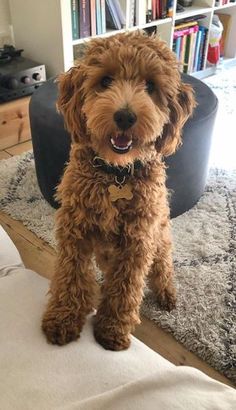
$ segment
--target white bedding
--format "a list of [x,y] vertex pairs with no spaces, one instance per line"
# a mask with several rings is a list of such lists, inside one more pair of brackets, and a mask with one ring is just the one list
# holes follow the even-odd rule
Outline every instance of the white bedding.
[[63,347],[48,345],[41,331],[40,324],[48,287],[48,281],[33,272],[23,268],[18,254],[9,241],[7,245],[6,236],[0,227],[0,265],[4,266],[0,272],[4,276],[0,280],[0,410],[7,410],[125,410],[158,409],[163,410],[194,409],[231,410],[236,409],[236,394],[235,390],[213,380],[196,370],[189,367],[176,367],[133,337],[131,346],[127,351],[119,352],[106,351],[94,341],[92,330],[92,317],[89,318],[83,331],[80,340]]

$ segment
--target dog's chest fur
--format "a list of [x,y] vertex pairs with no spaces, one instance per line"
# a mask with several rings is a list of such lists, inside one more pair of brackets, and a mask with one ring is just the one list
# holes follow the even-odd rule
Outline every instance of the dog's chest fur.
[[64,206],[70,207],[71,218],[79,223],[86,224],[89,230],[93,231],[99,228],[99,231],[107,236],[119,233],[122,226],[133,225],[139,220],[144,224],[154,224],[163,218],[163,211],[166,212],[167,194],[165,183],[165,171],[162,163],[155,163],[148,173],[145,177],[133,176],[127,177],[125,183],[129,184],[131,190],[133,195],[132,199],[119,199],[113,202],[108,188],[115,184],[115,179],[114,175],[109,175],[104,172],[94,168],[90,160],[83,158],[78,158],[78,151],[74,156],[72,151],[70,160],[61,183],[58,188],[58,197]]

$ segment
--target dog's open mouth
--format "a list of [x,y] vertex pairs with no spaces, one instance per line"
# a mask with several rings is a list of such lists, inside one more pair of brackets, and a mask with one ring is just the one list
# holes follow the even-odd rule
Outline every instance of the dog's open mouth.
[[126,153],[132,148],[132,139],[131,137],[124,134],[117,134],[117,135],[110,138],[111,145],[114,152],[121,154]]

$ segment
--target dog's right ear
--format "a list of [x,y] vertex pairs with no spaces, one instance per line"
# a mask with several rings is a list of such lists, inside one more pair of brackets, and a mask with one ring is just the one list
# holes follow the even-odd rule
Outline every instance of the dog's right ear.
[[83,103],[84,99],[84,94],[83,85],[85,77],[85,71],[82,66],[78,65],[78,66],[73,67],[68,71],[59,75],[57,79],[58,85],[59,93],[57,101],[57,108],[59,112],[63,115],[66,128],[70,133],[73,141],[75,142],[79,142],[81,138],[86,132],[86,123],[84,115],[82,112]]

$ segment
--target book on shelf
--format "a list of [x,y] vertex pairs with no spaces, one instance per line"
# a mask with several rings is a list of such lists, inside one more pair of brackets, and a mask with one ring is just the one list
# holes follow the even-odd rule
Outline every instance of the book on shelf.
[[145,25],[146,21],[146,9],[147,3],[146,5],[146,0],[136,0],[135,4],[136,10],[135,8],[136,12],[135,25],[138,26],[140,26]]
[[115,30],[119,30],[125,26],[126,22],[126,17],[124,12],[126,3],[123,2],[123,0],[71,0],[71,14],[72,36],[72,40],[76,40],[82,38],[98,35],[106,33],[106,27],[111,28]]
[[141,25],[141,26],[156,20],[161,19],[172,16],[173,12],[173,0],[136,0],[135,5],[136,9],[135,18],[135,25]]
[[80,38],[87,37],[88,37],[91,35],[91,31],[90,12],[90,2],[86,0],[80,0],[79,3],[79,15],[80,19],[79,23],[80,29]]
[[[137,16],[136,15],[137,5],[136,1],[138,0],[130,0],[129,3],[129,7],[127,9],[127,13],[126,15],[128,27],[133,27],[136,23]],[[121,2],[123,1],[121,0],[120,0]],[[124,1],[126,0],[122,0]]]
[[107,27],[112,29],[116,29],[120,30],[122,27],[117,11],[115,7],[114,2],[113,0],[106,0],[107,11],[106,15]]
[[98,35],[102,34],[102,25],[101,8],[101,2],[100,0],[96,0],[96,4],[95,2],[96,8],[96,32],[97,30],[96,34]]
[[102,33],[103,35],[106,31],[106,11],[105,0],[100,0],[101,4],[101,27]]
[[206,27],[202,26],[199,26],[199,30],[203,31],[202,32],[202,40],[200,45],[199,58],[199,63],[197,69],[198,71],[203,69],[204,67],[204,63],[207,51],[206,48],[208,37],[209,31]]
[[198,71],[198,66],[199,58],[200,48],[202,37],[202,31],[200,30],[198,30],[197,35],[195,48],[194,55],[194,60],[193,71],[191,72],[195,72]]
[[122,0],[114,0],[114,3],[118,17],[120,21],[122,27],[125,27],[126,23],[125,12],[124,14],[123,8],[125,9],[126,7],[126,3],[122,3]]
[[106,13],[107,27],[114,29],[118,29],[119,30],[124,27],[126,23],[126,19],[123,10],[119,1],[120,0],[106,0]]
[[153,10],[152,5],[153,7],[152,0],[147,0],[146,3],[146,23],[149,23],[153,21]]
[[174,0],[167,0],[167,17],[172,17],[173,15]]
[[189,74],[203,69],[205,62],[205,58],[207,50],[207,43],[208,29],[200,24],[197,20],[193,21],[187,21],[186,23],[182,23],[175,26],[173,38],[173,50],[176,54],[178,60],[180,64],[180,71],[184,72]]
[[75,40],[79,38],[79,8],[78,1],[76,0],[71,0],[71,13],[72,31],[72,39]]
[[91,27],[91,35],[94,36],[97,34],[96,21],[96,0],[90,0],[90,11]]

